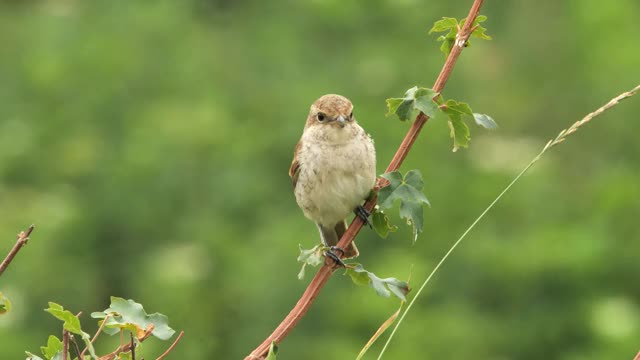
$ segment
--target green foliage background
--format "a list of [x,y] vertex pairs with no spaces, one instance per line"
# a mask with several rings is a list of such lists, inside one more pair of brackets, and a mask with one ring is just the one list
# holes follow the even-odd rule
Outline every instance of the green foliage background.
[[[13,310],[0,318],[0,359],[21,359],[25,350],[37,351],[50,333],[59,333],[60,323],[42,310],[53,300],[75,312],[83,310],[83,329],[92,332],[98,327],[88,313],[108,307],[110,295],[136,299],[147,311],[168,314],[171,327],[187,332],[172,359],[238,359],[250,352],[292,307],[308,282],[296,279],[298,244],[310,248],[319,240],[313,224],[305,219],[295,203],[286,172],[311,101],[329,91],[345,95],[355,102],[357,118],[376,140],[379,173],[383,171],[409,126],[385,115],[385,98],[400,96],[413,85],[431,86],[444,60],[437,41],[426,32],[441,16],[465,17],[472,1],[325,1],[208,0],[174,1],[0,1],[0,253],[7,253],[18,230],[37,223],[31,241],[0,280],[0,290],[13,301]],[[385,358],[476,359],[630,359],[640,347],[640,231],[638,225],[640,186],[639,98],[633,98],[599,118],[544,158],[471,235],[436,278],[400,330]],[[445,91],[446,96],[470,103],[475,111],[492,115],[501,127],[492,133],[474,126],[470,148],[452,154],[446,121],[429,121],[402,169],[420,168],[432,209],[426,210],[424,232],[413,247],[408,226],[383,241],[366,228],[358,238],[362,264],[378,275],[406,278],[413,263],[413,284],[420,283],[453,241],[550,137],[604,102],[638,83],[640,55],[636,30],[639,1],[487,1],[483,12],[492,41],[476,41],[465,50]],[[308,315],[280,347],[281,359],[349,359],[354,357],[380,323],[397,308],[397,300],[377,297],[371,289],[354,285],[339,274],[327,286]],[[163,351],[168,344],[145,342],[146,359]],[[114,344],[101,344],[97,351],[104,352]]]

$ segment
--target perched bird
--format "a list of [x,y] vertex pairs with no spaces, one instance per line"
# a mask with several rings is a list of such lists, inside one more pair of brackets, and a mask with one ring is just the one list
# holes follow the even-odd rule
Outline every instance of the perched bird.
[[[296,199],[305,216],[316,223],[324,246],[335,247],[347,228],[346,218],[354,211],[367,222],[369,214],[362,206],[363,201],[367,198],[374,185],[376,177],[376,162],[374,145],[371,138],[356,121],[353,115],[353,106],[349,99],[339,95],[329,94],[321,97],[311,105],[302,136],[295,148],[293,160],[289,172],[292,182]],[[346,259],[358,256],[358,250],[353,242],[345,249],[340,249]],[[335,254],[329,251],[328,255],[335,259]]]

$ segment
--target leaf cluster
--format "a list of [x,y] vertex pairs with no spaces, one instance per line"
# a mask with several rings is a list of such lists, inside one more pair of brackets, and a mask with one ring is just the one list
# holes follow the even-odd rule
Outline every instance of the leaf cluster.
[[[444,17],[442,19],[435,22],[433,26],[429,31],[429,34],[433,33],[446,32],[446,34],[438,36],[437,40],[442,42],[440,49],[447,57],[451,51],[459,33],[465,23],[466,19],[457,20],[456,18]],[[486,40],[492,40],[491,36],[486,34],[487,29],[479,24],[487,20],[487,17],[483,15],[478,15],[474,21],[472,28],[471,36]],[[468,39],[464,46],[469,46],[470,42]]]
[[[111,297],[110,307],[101,312],[95,312],[91,314],[92,317],[101,319],[98,324],[104,333],[109,335],[122,334],[129,331],[138,343],[144,340],[145,336],[149,336],[146,332],[152,329],[151,335],[162,340],[167,340],[176,332],[168,326],[168,318],[161,313],[147,314],[142,305],[133,301],[117,297]],[[99,358],[95,350],[89,334],[82,330],[80,319],[70,311],[66,310],[60,305],[49,301],[49,307],[44,310],[63,322],[63,329],[73,334],[79,335],[83,341],[89,354],[83,356],[83,360]],[[43,358],[30,352],[26,352],[27,360],[62,360],[63,351],[67,351],[67,359],[79,359],[80,354],[73,358],[69,356],[68,349],[63,349],[63,342],[54,335],[50,335],[45,346],[40,347]],[[117,352],[116,360],[132,359],[132,354],[130,350]],[[94,336],[94,340],[99,335],[100,329]]]

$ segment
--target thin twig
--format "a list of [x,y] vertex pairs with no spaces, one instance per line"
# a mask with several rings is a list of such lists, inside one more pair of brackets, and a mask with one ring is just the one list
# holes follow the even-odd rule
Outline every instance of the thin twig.
[[23,246],[27,244],[30,235],[34,229],[35,225],[31,225],[26,232],[22,231],[18,234],[16,243],[3,261],[0,265],[0,277],[6,269],[20,250]]
[[[93,344],[99,335],[102,331],[107,321],[107,319],[112,315],[111,313],[106,315],[94,336],[93,337],[90,342]],[[85,347],[85,348],[80,355],[80,359],[83,359],[83,357],[85,353],[88,349],[88,347]]]
[[[98,360],[114,360],[117,355],[122,352],[126,352],[131,350],[131,343],[120,345],[117,349],[110,353],[99,358]],[[149,324],[143,335],[137,338],[138,342],[142,342],[151,336],[154,326],[153,324]]]
[[134,341],[134,337],[132,332],[130,335],[131,339],[130,341],[131,355],[131,360],[135,360],[135,351],[136,345]]
[[[332,264],[324,264],[319,270],[292,310],[271,334],[255,349],[244,360],[259,359],[265,356],[272,342],[280,343],[297,324],[300,319],[304,316],[336,268]],[[483,0],[475,0],[466,19],[465,24],[458,34],[455,44],[448,56],[433,87],[436,92],[441,92],[449,78],[456,62],[462,51],[471,33],[471,28],[482,6]],[[397,170],[403,162],[424,125],[429,118],[420,111],[385,172],[391,172]],[[364,223],[357,215],[336,246],[344,249],[348,247],[362,228]],[[372,211],[378,198],[374,196],[363,205],[367,210]],[[383,180],[377,180],[376,189],[381,188],[384,184]]]
[[70,340],[73,345],[74,345],[74,350],[77,357],[78,355],[78,359],[81,360],[82,358],[80,355],[81,353],[79,349],[79,347],[76,341],[74,336],[71,333],[70,337]]
[[172,344],[163,354],[159,356],[156,360],[161,360],[173,350],[179,341],[183,336],[184,335],[184,331],[181,331],[177,338],[176,339]]
[[62,353],[62,360],[68,360],[69,342],[69,333],[67,330],[63,330],[63,339],[62,346],[63,344]]

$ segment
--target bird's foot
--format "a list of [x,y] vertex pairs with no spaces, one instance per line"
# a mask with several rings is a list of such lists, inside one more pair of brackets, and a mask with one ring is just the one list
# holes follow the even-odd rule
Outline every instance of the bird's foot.
[[[337,266],[342,267],[346,267],[346,265],[342,259],[341,260],[341,256],[344,256],[345,251],[341,248],[336,246],[331,246],[329,250],[325,251],[325,256],[326,256],[334,261]],[[340,252],[341,254],[340,256],[335,252]]]
[[360,217],[363,221],[366,224],[371,228],[373,228],[372,224],[369,218],[371,214],[371,212],[369,211],[361,205],[354,210],[354,211],[358,217]]

